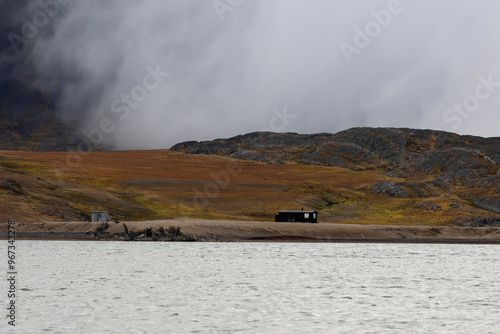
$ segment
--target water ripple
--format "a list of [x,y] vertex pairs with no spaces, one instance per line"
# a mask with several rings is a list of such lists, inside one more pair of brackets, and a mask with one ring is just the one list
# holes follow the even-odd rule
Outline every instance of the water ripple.
[[396,332],[419,333],[494,332],[499,328],[498,311],[500,307],[500,259],[497,255],[498,245],[441,245],[262,243],[144,243],[20,241],[18,302],[22,311],[19,321],[19,332],[32,333],[50,332],[57,333],[288,333],[367,333]]

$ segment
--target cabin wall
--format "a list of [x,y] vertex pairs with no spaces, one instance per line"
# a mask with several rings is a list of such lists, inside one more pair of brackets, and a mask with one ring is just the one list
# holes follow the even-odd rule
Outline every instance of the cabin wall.
[[108,217],[107,213],[103,212],[94,212],[93,214],[92,212],[92,217],[91,221],[94,222],[107,222],[109,221],[109,217]]
[[309,213],[309,217],[307,218],[306,219],[303,212],[299,212],[295,213],[291,212],[292,213],[278,213],[275,217],[275,222],[287,222],[308,223],[317,223],[317,212],[316,214],[316,218],[313,218],[313,213]]

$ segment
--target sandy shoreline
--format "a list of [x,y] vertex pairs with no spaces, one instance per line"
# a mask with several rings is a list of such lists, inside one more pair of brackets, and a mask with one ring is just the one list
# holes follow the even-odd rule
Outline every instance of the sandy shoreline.
[[[315,224],[280,223],[268,222],[238,221],[221,221],[186,219],[132,222],[125,222],[128,230],[140,235],[146,228],[151,228],[154,232],[160,228],[179,227],[182,233],[201,241],[224,241],[323,242],[364,242],[425,243],[481,243],[500,244],[500,228],[496,227],[414,226],[341,224],[321,223]],[[101,235],[97,239],[95,232],[101,223],[79,222],[48,222],[32,223],[16,222],[16,240],[30,239],[35,240],[123,240],[124,224],[111,222],[105,232],[106,238]],[[6,239],[7,224],[0,224],[0,238]]]

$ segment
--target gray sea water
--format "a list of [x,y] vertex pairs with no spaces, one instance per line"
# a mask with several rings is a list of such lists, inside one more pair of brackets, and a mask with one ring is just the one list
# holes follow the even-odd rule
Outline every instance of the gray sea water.
[[[356,244],[296,243],[178,243],[17,241],[17,304],[16,333],[500,333],[500,249],[497,245]],[[4,317],[0,325],[0,333],[11,332]],[[5,298],[8,287],[3,279],[0,291]],[[3,245],[6,255],[6,241],[0,241]]]

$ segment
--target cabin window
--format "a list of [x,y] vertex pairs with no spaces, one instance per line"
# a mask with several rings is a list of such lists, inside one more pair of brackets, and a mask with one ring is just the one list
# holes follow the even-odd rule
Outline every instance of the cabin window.
[[316,219],[316,213],[313,213],[313,219]]
[[309,217],[309,213],[305,213],[304,216],[304,218],[308,219]]

